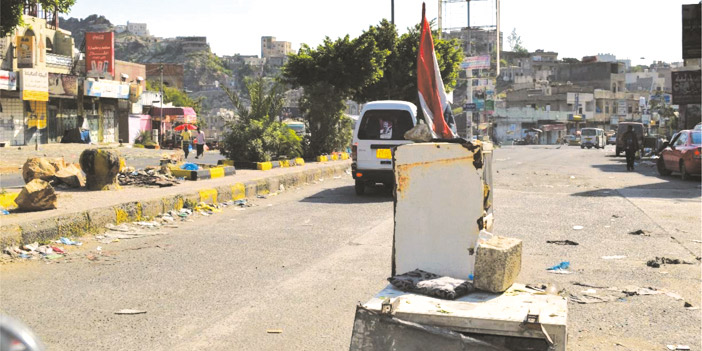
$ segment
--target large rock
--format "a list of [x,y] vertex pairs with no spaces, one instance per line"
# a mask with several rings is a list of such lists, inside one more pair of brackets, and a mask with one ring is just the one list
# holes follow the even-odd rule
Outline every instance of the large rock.
[[73,164],[71,164],[58,171],[55,176],[58,180],[72,188],[78,188],[82,187],[86,185],[86,179],[82,171],[78,167]]
[[86,176],[86,185],[89,190],[105,190],[120,189],[117,180],[117,176],[122,166],[120,159],[120,155],[118,151],[107,149],[86,149],[81,153],[80,160],[80,166]]
[[25,183],[29,183],[31,181],[35,179],[41,179],[46,181],[50,181],[54,178],[56,170],[54,166],[48,159],[40,157],[36,157],[32,158],[28,158],[22,168],[22,175]]
[[57,208],[57,197],[54,188],[46,181],[39,179],[35,179],[27,183],[15,200],[15,202],[20,210],[25,211],[39,211],[53,209]]
[[496,236],[495,236],[478,246],[476,254],[474,270],[474,285],[477,289],[490,292],[499,293],[503,292],[509,288],[516,280],[521,268],[522,246],[522,241],[518,239]]
[[64,168],[66,168],[66,163],[63,157],[58,157],[60,158],[48,158],[47,160],[54,168],[56,172]]

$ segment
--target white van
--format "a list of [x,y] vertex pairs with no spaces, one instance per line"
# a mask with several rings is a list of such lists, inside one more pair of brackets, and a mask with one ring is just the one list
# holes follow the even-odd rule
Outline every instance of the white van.
[[606,144],[606,136],[604,130],[599,128],[581,128],[581,141],[580,143],[581,149],[586,147],[589,149],[593,147],[598,148],[604,148]]
[[355,181],[355,188],[356,194],[363,195],[366,185],[372,185],[376,183],[382,183],[390,187],[394,182],[392,159],[392,151],[396,146],[412,142],[403,138],[405,133],[416,125],[417,108],[413,103],[402,101],[388,101],[376,101],[365,104],[361,112],[360,117],[355,125],[352,144],[352,174]]

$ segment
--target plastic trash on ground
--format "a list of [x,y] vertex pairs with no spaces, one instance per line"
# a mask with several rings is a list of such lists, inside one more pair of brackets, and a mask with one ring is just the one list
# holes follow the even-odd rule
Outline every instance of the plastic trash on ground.
[[81,246],[82,244],[81,242],[77,242],[65,237],[61,237],[59,241],[61,243],[65,245],[70,245]]
[[189,163],[185,163],[179,167],[184,170],[197,171],[199,168],[199,166],[193,163],[191,163],[187,162]]

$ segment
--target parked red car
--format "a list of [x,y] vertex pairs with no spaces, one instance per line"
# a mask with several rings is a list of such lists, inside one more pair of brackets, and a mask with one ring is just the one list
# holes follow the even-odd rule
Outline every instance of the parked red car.
[[673,172],[680,172],[682,180],[688,180],[691,175],[700,175],[702,171],[702,131],[698,130],[684,130],[675,134],[670,142],[664,143],[664,147],[657,162],[657,168],[660,175],[665,176],[669,175]]

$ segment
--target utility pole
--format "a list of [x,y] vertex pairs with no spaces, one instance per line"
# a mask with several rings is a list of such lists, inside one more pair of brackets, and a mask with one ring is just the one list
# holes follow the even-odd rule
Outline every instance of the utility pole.
[[[162,124],[163,122],[164,95],[163,84],[163,70],[164,68],[162,63],[159,67],[160,71],[160,92],[161,96],[160,101],[161,99],[160,108],[160,118],[159,123]],[[162,139],[161,136],[160,129],[159,127],[158,139]]]
[[394,7],[394,0],[391,0],[391,24],[395,24]]
[[496,77],[499,77],[500,73],[500,53],[501,49],[500,42],[500,0],[496,0],[496,37],[497,35],[496,42]]
[[442,2],[445,0],[438,0],[438,38],[441,39],[442,35],[442,16],[443,18],[442,11]]

